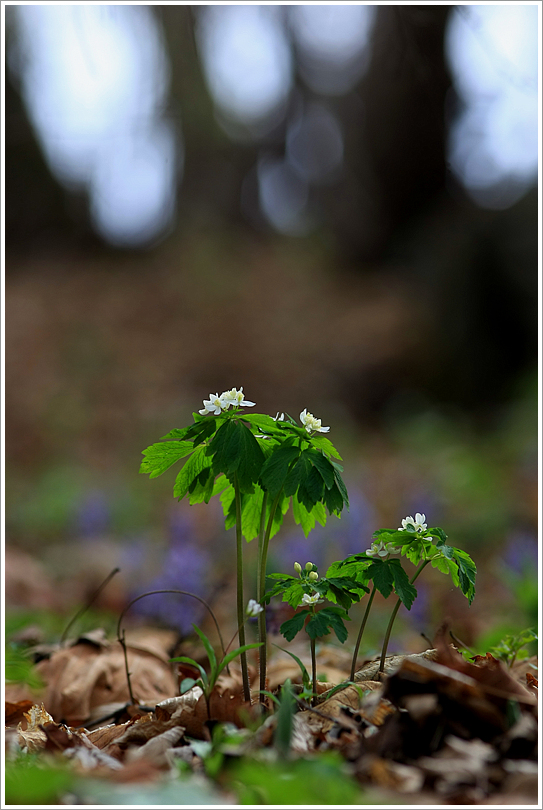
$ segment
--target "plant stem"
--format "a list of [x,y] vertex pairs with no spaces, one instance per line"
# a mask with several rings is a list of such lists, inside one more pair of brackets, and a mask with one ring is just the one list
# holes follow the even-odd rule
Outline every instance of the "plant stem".
[[[260,522],[258,541],[258,546],[256,582],[256,594],[257,602],[263,606],[261,601],[265,587],[262,581],[262,566],[265,520],[268,496],[268,492],[264,492]],[[262,692],[265,687],[265,674],[266,652],[264,652],[264,659],[262,651],[266,646],[266,626],[265,609],[258,616],[257,620],[258,634],[258,641],[263,642],[263,647],[259,647],[259,673],[260,703],[264,704],[265,698]]]
[[[394,608],[385,634],[379,668],[379,673],[384,672],[384,668],[387,649],[393,625],[400,606],[403,601],[399,598]],[[414,582],[422,571],[431,560],[425,560],[418,568],[413,576],[410,580],[410,585]]]
[[316,704],[317,692],[317,678],[316,655],[316,643],[315,639],[311,638],[310,641],[311,656],[312,670],[312,685],[313,695],[311,703],[312,707]]
[[354,650],[351,667],[350,680],[354,682],[355,678],[356,662],[360,645],[367,621],[372,604],[376,591],[376,586],[374,585],[367,604],[360,628]]
[[[237,585],[237,617],[239,641],[240,647],[245,645],[244,608],[243,577],[242,540],[241,513],[241,498],[238,481],[237,473],[234,473],[235,506],[236,518],[236,563]],[[244,699],[246,702],[250,702],[250,691],[246,651],[240,654]]]
[[[257,573],[257,586],[258,590],[257,597],[259,604],[262,604],[265,591],[266,569],[267,555],[270,537],[274,518],[279,502],[282,490],[280,490],[273,502],[270,512],[266,529],[259,555],[259,569]],[[264,704],[266,697],[262,691],[266,689],[267,661],[267,640],[265,610],[258,616],[259,640],[263,644],[259,649],[259,674],[260,702]],[[265,503],[264,501],[263,512],[265,508]]]

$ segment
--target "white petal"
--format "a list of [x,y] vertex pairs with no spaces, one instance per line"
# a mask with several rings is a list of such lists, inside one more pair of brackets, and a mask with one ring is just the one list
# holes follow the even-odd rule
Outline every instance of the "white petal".
[[321,427],[318,432],[323,433],[325,433],[329,431],[330,429],[329,425],[328,427]]

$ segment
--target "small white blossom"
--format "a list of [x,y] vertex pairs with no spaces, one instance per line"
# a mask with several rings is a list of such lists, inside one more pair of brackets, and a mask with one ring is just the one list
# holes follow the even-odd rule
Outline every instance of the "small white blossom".
[[391,546],[387,546],[382,540],[377,542],[373,542],[370,548],[365,551],[366,555],[371,556],[387,557],[390,554],[394,554],[398,553],[402,549]]
[[408,526],[412,526],[416,531],[426,531],[427,527],[426,520],[426,516],[420,513],[416,513],[415,518],[409,516],[402,520],[402,526],[397,529],[402,531],[407,530]]
[[250,599],[247,606],[246,610],[246,614],[250,617],[255,617],[262,612],[263,612],[264,608],[254,599]]
[[303,596],[300,604],[309,605],[309,606],[314,605],[320,602],[324,601],[317,592],[310,595],[305,593]]
[[276,417],[273,418],[275,422],[276,421],[284,421],[284,413],[281,413],[277,412]]
[[325,433],[329,431],[331,427],[322,427],[321,420],[316,418],[310,413],[305,409],[300,413],[300,421],[304,426],[308,433],[315,432]]
[[202,416],[208,413],[213,413],[218,416],[222,410],[228,410],[229,405],[224,402],[222,396],[224,395],[219,396],[216,392],[216,394],[210,394],[209,400],[203,400],[204,408],[199,410],[199,412]]
[[221,394],[221,400],[226,403],[226,407],[232,406],[237,407],[253,407],[256,403],[244,399],[243,388],[242,386],[239,390],[234,388]]

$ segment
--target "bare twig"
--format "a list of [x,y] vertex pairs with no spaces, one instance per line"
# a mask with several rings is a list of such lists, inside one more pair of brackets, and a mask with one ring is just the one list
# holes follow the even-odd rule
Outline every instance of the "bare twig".
[[65,640],[69,630],[76,621],[78,619],[90,608],[98,596],[111,580],[120,570],[117,566],[111,572],[92,595],[88,601],[73,617],[65,628],[61,636],[60,643],[61,645]]
[[[130,697],[133,705],[135,704],[131,686],[130,675],[128,665],[128,660],[124,629],[121,637],[121,625],[123,617],[133,604],[143,598],[152,595],[162,593],[175,593],[183,595],[187,595],[196,599],[204,605],[209,612],[214,622],[219,638],[224,657],[226,653],[222,636],[216,616],[209,604],[202,598],[194,593],[178,589],[160,589],[146,592],[131,600],[121,613],[119,617],[117,628],[117,638],[123,649],[125,662],[125,669]],[[230,674],[227,666],[227,672]]]

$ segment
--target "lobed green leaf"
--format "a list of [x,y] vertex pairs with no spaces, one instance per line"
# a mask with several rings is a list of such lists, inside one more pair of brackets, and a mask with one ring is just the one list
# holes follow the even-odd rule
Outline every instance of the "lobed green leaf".
[[187,493],[191,484],[203,470],[211,466],[211,460],[206,454],[206,449],[203,445],[195,450],[176,477],[174,488],[174,496],[181,500]]
[[273,497],[279,493],[285,482],[291,462],[299,455],[300,451],[299,447],[284,443],[276,448],[265,462],[262,468],[261,475],[261,480],[264,487],[270,494]]
[[291,618],[284,622],[280,627],[280,632],[285,638],[289,642],[293,640],[299,631],[303,628],[306,618],[309,614],[309,609],[304,609],[297,613]]
[[167,442],[157,443],[150,446],[143,451],[144,459],[141,463],[139,472],[143,474],[149,474],[151,480],[161,475],[174,464],[191,453],[194,449],[192,441],[171,441]]

